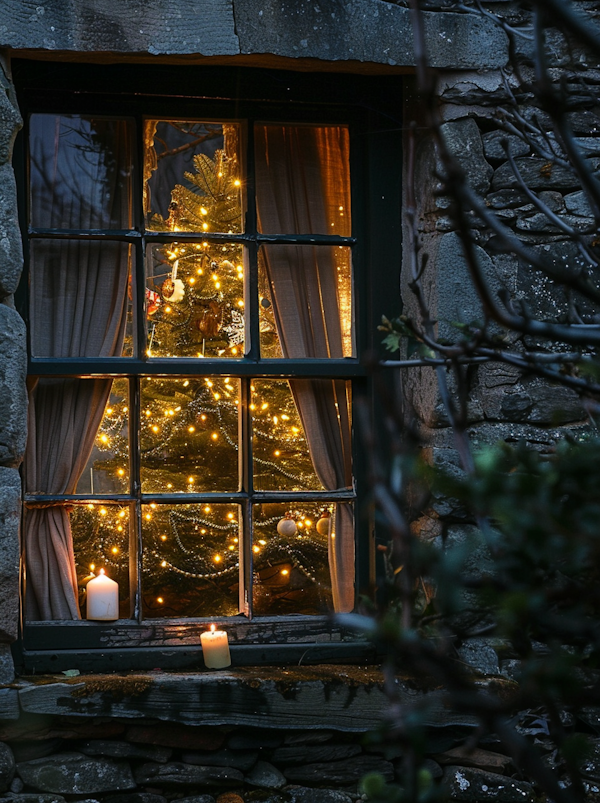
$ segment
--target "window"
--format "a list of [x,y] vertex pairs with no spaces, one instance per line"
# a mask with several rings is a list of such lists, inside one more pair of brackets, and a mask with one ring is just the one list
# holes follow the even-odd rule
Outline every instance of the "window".
[[360,361],[360,260],[366,252],[366,236],[354,206],[360,177],[360,117],[351,105],[297,107],[287,104],[123,92],[109,99],[99,91],[53,93],[41,90],[38,71],[22,147],[30,186],[26,201],[29,274],[27,309],[30,337],[30,431],[24,472],[25,646],[38,647],[45,622],[91,644],[103,626],[86,624],[86,586],[100,568],[119,585],[119,623],[110,627],[120,645],[133,648],[150,625],[166,644],[173,630],[196,638],[207,622],[227,616],[234,642],[251,643],[264,622],[277,621],[283,635],[288,622],[311,638],[332,628],[326,614],[353,608],[356,592],[357,443],[352,433],[353,394],[366,392],[365,373]]

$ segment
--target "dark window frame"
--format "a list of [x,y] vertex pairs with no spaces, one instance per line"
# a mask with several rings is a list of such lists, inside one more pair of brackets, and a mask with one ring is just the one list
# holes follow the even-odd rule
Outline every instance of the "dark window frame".
[[[398,277],[391,271],[370,272],[373,264],[388,264],[395,256],[399,267],[400,221],[399,78],[353,76],[310,75],[238,68],[157,68],[51,64],[49,71],[37,62],[15,62],[15,81],[24,116],[42,111],[134,117],[139,128],[142,117],[166,116],[247,120],[247,154],[252,155],[252,125],[255,120],[279,122],[344,123],[350,126],[353,236],[307,235],[261,235],[257,230],[251,161],[247,166],[248,184],[245,234],[229,235],[177,233],[177,239],[240,242],[249,249],[250,279],[246,289],[253,344],[258,344],[257,253],[261,244],[279,242],[318,245],[344,245],[352,247],[357,357],[340,360],[260,360],[254,348],[242,359],[202,359],[202,363],[182,358],[146,358],[143,315],[137,315],[138,356],[122,358],[29,358],[28,373],[39,376],[128,377],[131,409],[136,410],[141,376],[227,375],[240,378],[242,395],[254,378],[333,377],[352,380],[353,396],[372,398],[371,380],[360,359],[374,347],[373,333],[381,311],[389,311],[391,299],[398,294]],[[23,624],[19,660],[23,669],[70,668],[75,640],[79,656],[86,649],[86,661],[93,669],[198,666],[199,635],[206,627],[206,620],[174,620],[162,619],[105,624],[89,622],[33,623]],[[234,637],[234,663],[282,663],[298,661],[364,660],[370,648],[326,617],[291,617],[227,618],[227,628]],[[251,487],[237,493],[145,494],[130,486],[130,494],[93,496],[95,501],[131,504],[139,511],[141,504],[152,502],[183,504],[224,501],[245,505],[268,501],[356,500],[356,595],[373,588],[374,574],[373,522],[360,500],[365,498],[364,459],[356,432],[353,438],[356,491],[291,493],[254,491]],[[21,193],[20,210],[25,242],[35,238],[130,241],[135,251],[135,301],[143,309],[145,281],[144,256],[146,244],[173,241],[172,232],[47,230],[28,227],[26,200]],[[197,76],[197,85],[210,86],[212,97],[169,97],[178,78],[193,86],[190,70]],[[15,151],[17,173],[26,178],[27,124]],[[242,437],[246,439],[246,471],[251,461],[248,405],[242,405]],[[25,496],[25,502],[89,501],[80,496]],[[137,169],[134,187],[135,221],[141,224],[141,171]],[[396,186],[381,170],[387,157],[397,159]],[[18,305],[27,317],[27,282],[22,282]],[[141,533],[132,529],[131,545],[137,554],[141,548]],[[392,248],[383,246],[381,237],[386,231],[397,238]],[[246,538],[246,571],[251,571],[251,538]],[[392,203],[378,203],[377,193],[391,193]],[[153,76],[152,91],[141,95],[139,88],[148,85],[148,74]],[[264,84],[271,81],[271,97],[265,100]],[[313,99],[316,85],[322,86],[318,104]],[[141,140],[139,136],[137,159],[141,165]],[[373,175],[373,165],[380,167],[379,175]],[[142,606],[133,602],[133,614]],[[134,417],[130,429],[138,427]]]

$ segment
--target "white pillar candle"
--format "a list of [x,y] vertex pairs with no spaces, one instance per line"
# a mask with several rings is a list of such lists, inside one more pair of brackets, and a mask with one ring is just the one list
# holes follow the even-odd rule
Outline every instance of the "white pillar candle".
[[100,574],[87,582],[87,596],[86,615],[88,620],[104,620],[113,621],[119,619],[119,607],[118,584],[106,576],[103,569],[100,569]]
[[214,669],[218,669],[227,667],[231,665],[231,660],[227,633],[224,631],[217,631],[215,625],[211,625],[211,630],[201,634],[201,643],[204,661],[207,668]]

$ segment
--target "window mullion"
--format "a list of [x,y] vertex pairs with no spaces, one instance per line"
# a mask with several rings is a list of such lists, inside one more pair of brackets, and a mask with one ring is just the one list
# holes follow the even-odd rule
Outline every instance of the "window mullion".
[[129,508],[130,517],[129,530],[129,554],[130,604],[130,614],[132,618],[141,621],[141,582],[142,572],[141,562],[142,558],[141,503],[140,495],[141,491],[140,470],[141,462],[140,439],[140,377],[130,377],[129,382],[129,448],[130,494],[136,498]]
[[251,619],[252,613],[252,501],[253,488],[251,412],[250,408],[251,398],[251,380],[243,377],[240,381],[239,418],[239,449],[240,489],[248,495],[242,506],[241,527],[239,549],[239,586],[240,590],[239,599],[239,610]]
[[255,184],[254,153],[254,128],[253,121],[249,120],[247,124],[246,137],[247,148],[246,155],[246,201],[247,205],[245,223],[245,234],[254,239],[248,243],[244,279],[245,306],[246,357],[257,361],[260,357],[259,331],[258,266],[257,218]]

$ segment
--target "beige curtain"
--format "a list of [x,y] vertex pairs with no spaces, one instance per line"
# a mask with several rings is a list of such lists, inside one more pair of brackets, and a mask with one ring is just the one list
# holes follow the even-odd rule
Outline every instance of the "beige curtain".
[[[32,272],[33,321],[32,344],[35,353],[47,356],[109,356],[121,353],[126,317],[129,266],[128,246],[121,244],[99,245],[60,242],[45,248]],[[41,378],[31,387],[28,420],[28,439],[25,463],[25,490],[32,494],[73,494],[91,453],[112,385],[111,379],[51,379]],[[68,508],[62,503],[43,508],[31,508],[25,511],[24,543],[27,557],[26,613],[29,620],[79,619],[76,575]]]
[[[349,212],[348,133],[344,127],[324,127],[257,125],[255,130],[257,203],[260,230],[267,233],[303,234],[320,233],[349,235],[349,213],[342,219],[336,212],[342,207]],[[284,358],[340,358],[344,356],[342,322],[338,292],[338,275],[332,247],[269,245],[263,251],[280,342]],[[351,429],[346,383],[340,380],[291,380],[290,385],[303,426],[315,470],[324,488],[331,491],[352,486]],[[329,538],[329,560],[334,606],[337,612],[350,611],[354,605],[354,517],[351,505],[337,504]]]
[[[30,295],[31,341],[33,356],[56,357],[120,356],[125,332],[129,267],[129,245],[117,242],[53,240],[37,240],[32,243]],[[127,227],[129,214],[128,192],[124,192],[118,165],[128,160],[128,135],[124,124],[90,123],[84,120],[36,115],[32,117],[32,221],[41,226],[81,229]],[[31,383],[25,470],[25,493],[59,495],[73,493],[89,458],[111,388],[112,380],[39,378]],[[28,620],[79,619],[77,583],[68,505],[58,504],[26,507],[23,536],[27,567],[25,605]],[[105,140],[111,144],[109,150],[103,150]],[[83,135],[76,137],[78,125]]]

